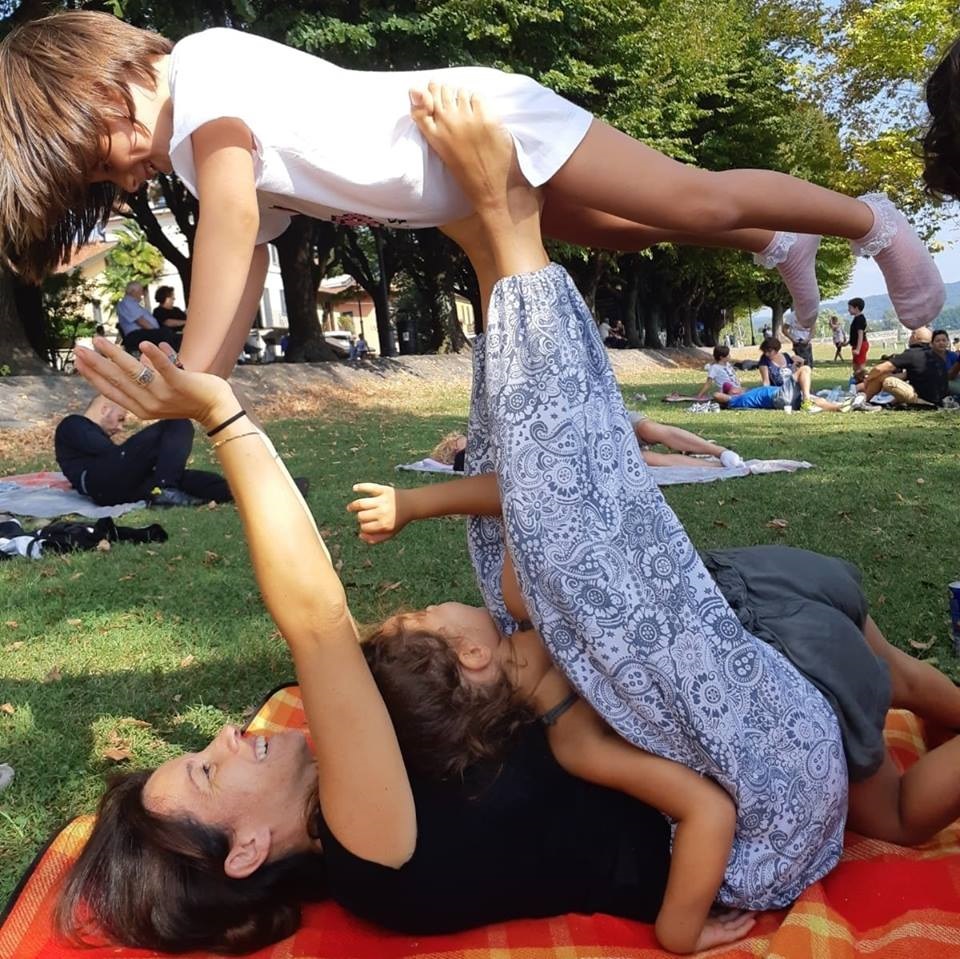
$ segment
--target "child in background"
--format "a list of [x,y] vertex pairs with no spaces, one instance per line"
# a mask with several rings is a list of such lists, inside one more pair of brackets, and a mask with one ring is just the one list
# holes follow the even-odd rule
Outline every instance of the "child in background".
[[[454,222],[469,214],[472,205],[417,126],[416,119],[436,122],[432,109],[439,83],[480,93],[513,139],[524,184],[545,188],[544,231],[556,239],[598,247],[636,251],[664,241],[749,249],[764,266],[777,268],[792,295],[799,326],[812,326],[820,303],[814,263],[822,232],[850,238],[856,252],[876,257],[901,322],[914,329],[938,315],[946,293],[933,259],[901,213],[881,194],[854,199],[776,172],[757,170],[704,171],[656,152],[526,77],[473,67],[399,73],[353,72],[241,30],[210,29],[176,43],[101,13],[68,11],[19,25],[0,43],[0,257],[31,280],[61,261],[113,212],[122,194],[134,192],[158,172],[175,173],[202,203],[193,256],[190,314],[203,320],[188,325],[180,357],[187,368],[230,373],[259,305],[268,262],[266,244],[283,233],[294,215],[303,214],[349,225],[419,228]],[[327,133],[338,129],[352,148],[344,151]],[[305,108],[303,90],[317,94],[316,108]]]
[[729,359],[730,349],[728,345],[718,345],[713,348],[713,354],[714,362],[706,367],[707,378],[697,395],[698,400],[703,398],[709,391],[718,391],[728,395],[737,395],[743,392],[735,371]]

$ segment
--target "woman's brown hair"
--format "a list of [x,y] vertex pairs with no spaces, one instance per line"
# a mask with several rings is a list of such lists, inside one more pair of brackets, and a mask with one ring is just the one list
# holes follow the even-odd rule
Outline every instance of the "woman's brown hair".
[[[198,950],[229,954],[249,953],[291,935],[300,926],[301,902],[325,897],[323,858],[315,853],[302,852],[268,862],[244,879],[229,878],[223,870],[231,839],[221,830],[188,819],[157,815],[144,807],[142,793],[151,771],[140,771],[113,780],[102,798],[93,831],[66,880],[56,908],[55,925],[61,936],[75,945],[102,943],[103,936],[122,945],[173,953]],[[306,809],[308,824],[316,817],[317,796],[315,788]]]
[[459,776],[470,766],[481,760],[499,760],[523,727],[536,718],[532,705],[524,699],[504,673],[490,684],[474,685],[462,680],[457,654],[443,638],[406,624],[401,616],[388,626],[383,626],[362,644],[364,654],[391,717],[406,764],[410,771],[442,779]]
[[173,50],[169,40],[104,13],[67,11],[17,26],[0,44],[0,258],[27,279],[37,281],[50,269],[68,258],[73,249],[85,242],[96,225],[106,223],[121,192],[112,183],[89,183],[108,137],[108,121],[113,118],[136,122],[130,84],[154,89],[157,79],[153,61]]

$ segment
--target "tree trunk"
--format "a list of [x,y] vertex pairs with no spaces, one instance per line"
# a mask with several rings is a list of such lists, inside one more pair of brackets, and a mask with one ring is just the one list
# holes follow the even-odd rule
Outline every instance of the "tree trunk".
[[772,313],[771,328],[772,336],[779,338],[786,308],[784,304],[773,304],[771,307]]
[[446,296],[449,306],[447,313],[448,319],[446,337],[449,352],[458,353],[469,345],[465,335],[458,314],[456,295],[452,291]]
[[333,361],[337,358],[323,335],[318,314],[313,252],[313,223],[309,217],[296,216],[284,233],[273,242],[277,249],[287,309],[290,340],[285,356],[287,362]]
[[[128,201],[133,217],[143,230],[149,242],[159,250],[168,262],[174,266],[180,277],[184,295],[184,302],[188,307],[191,285],[192,257],[183,253],[164,231],[150,206],[146,184],[137,193],[130,196]],[[192,250],[193,233],[187,231],[188,249]],[[179,216],[178,225],[183,229]]]
[[384,251],[384,235],[381,229],[373,228],[373,233],[376,245],[379,277],[379,295],[376,299],[377,305],[376,317],[381,356],[392,357],[397,354],[393,329],[390,323],[390,301],[389,282]]
[[50,373],[51,369],[33,347],[27,337],[15,300],[13,279],[7,271],[0,269],[0,372],[6,367],[10,374],[22,375]]
[[662,312],[659,304],[653,302],[649,302],[644,313],[643,319],[644,335],[644,347],[650,349],[661,349],[660,333],[661,329],[661,318]]

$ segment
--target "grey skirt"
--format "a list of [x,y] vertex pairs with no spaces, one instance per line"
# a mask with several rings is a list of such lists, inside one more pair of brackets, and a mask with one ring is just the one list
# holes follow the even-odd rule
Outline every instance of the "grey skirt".
[[888,666],[871,651],[861,632],[867,616],[867,601],[862,589],[860,571],[845,560],[795,548],[776,546],[758,546],[702,552],[702,559],[746,630],[778,650],[825,696],[835,712],[840,728],[851,781],[861,781],[876,772],[885,757],[885,746],[882,731],[892,692]]

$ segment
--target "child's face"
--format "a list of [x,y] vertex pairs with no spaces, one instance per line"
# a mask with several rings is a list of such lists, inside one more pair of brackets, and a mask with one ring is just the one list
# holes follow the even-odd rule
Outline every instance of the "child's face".
[[108,124],[109,137],[102,140],[100,160],[90,179],[93,183],[110,182],[129,193],[136,192],[144,183],[158,172],[170,172],[169,160],[154,155],[152,134],[136,126],[128,119],[111,119]]

